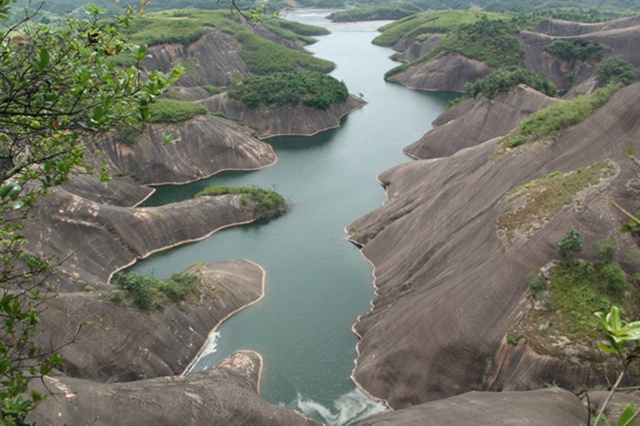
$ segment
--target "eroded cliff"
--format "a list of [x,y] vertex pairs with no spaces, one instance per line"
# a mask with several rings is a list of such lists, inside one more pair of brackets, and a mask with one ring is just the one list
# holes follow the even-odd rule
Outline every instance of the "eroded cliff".
[[[498,137],[448,157],[419,161],[400,166],[378,176],[387,190],[388,200],[382,207],[350,225],[348,229],[353,240],[363,246],[363,253],[375,266],[376,298],[371,312],[361,317],[354,329],[361,338],[354,378],[368,391],[398,408],[478,389],[486,389],[489,383],[509,382],[509,389],[522,390],[540,386],[551,377],[559,384],[569,387],[593,384],[604,378],[590,367],[563,361],[537,370],[536,364],[547,361],[536,356],[510,369],[496,354],[505,335],[525,310],[526,290],[525,275],[557,257],[556,244],[570,227],[582,229],[586,247],[592,247],[595,241],[618,233],[620,213],[610,205],[615,200],[632,209],[636,197],[627,189],[638,173],[626,156],[628,147],[638,149],[640,113],[634,106],[640,91],[640,83],[620,91],[586,120],[556,137],[500,154]],[[501,215],[519,209],[523,200],[506,202],[504,196],[510,190],[553,172],[573,172],[605,160],[616,172],[578,193],[555,215],[520,229],[513,238],[505,239],[497,224]],[[618,236],[621,252],[636,247],[630,236]],[[537,372],[534,378],[523,372]]]

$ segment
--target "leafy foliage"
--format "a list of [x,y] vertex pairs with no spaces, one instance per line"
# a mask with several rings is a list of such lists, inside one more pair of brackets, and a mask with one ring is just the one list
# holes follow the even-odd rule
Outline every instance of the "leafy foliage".
[[513,66],[497,69],[486,77],[467,86],[467,92],[470,96],[475,98],[479,95],[483,95],[490,99],[501,93],[507,92],[520,84],[525,84],[532,88],[549,96],[556,96],[557,92],[557,87],[547,78],[545,74],[540,72],[536,73],[521,67]]
[[275,191],[262,189],[255,186],[249,187],[232,187],[226,186],[214,185],[206,188],[195,195],[195,197],[210,196],[215,196],[229,194],[241,194],[241,204],[248,209],[255,209],[259,212],[258,219],[269,219],[285,213],[287,208],[286,201],[282,196]]
[[400,19],[421,11],[420,7],[408,2],[400,3],[370,6],[363,6],[331,13],[327,18],[335,22],[350,22],[374,20],[395,20]]
[[473,24],[463,25],[457,30],[442,37],[440,47],[446,52],[457,52],[467,57],[485,62],[488,66],[496,68],[513,65],[517,65],[520,59],[524,54],[524,48],[513,35],[518,31],[517,27],[507,22],[500,20],[491,20],[484,16]]
[[[373,40],[374,44],[382,46],[392,46],[403,38],[408,37],[414,37],[423,34],[445,34],[455,30],[462,25],[471,24],[483,18],[492,19],[507,19],[505,15],[490,13],[473,11],[451,10],[435,10],[412,15],[387,25],[380,27],[381,34]],[[448,9],[447,6],[441,9]]]
[[567,259],[570,252],[577,253],[583,250],[582,240],[582,236],[580,232],[576,229],[572,228],[565,234],[559,243],[558,248],[558,253],[562,259]]
[[317,72],[304,71],[300,72],[282,72],[251,78],[234,84],[230,86],[227,93],[230,98],[241,100],[247,106],[253,108],[261,106],[272,108],[299,103],[319,109],[325,110],[335,103],[341,103],[346,101],[349,95],[345,84],[330,76]]
[[624,59],[620,58],[610,58],[601,62],[596,68],[596,76],[599,82],[603,84],[614,83],[620,83],[625,85],[633,83],[636,79],[637,75],[637,70],[631,63]]
[[162,98],[150,106],[150,110],[149,121],[153,122],[172,123],[179,123],[190,119],[198,115],[206,115],[209,111],[202,105],[194,102],[168,99]]
[[240,31],[236,35],[237,40],[241,43],[240,55],[250,71],[255,74],[262,75],[278,72],[285,72],[306,70],[315,71],[326,73],[332,71],[335,65],[332,62],[312,56],[302,52],[290,49],[246,31]]
[[549,53],[560,58],[568,60],[572,59],[589,60],[600,61],[604,52],[605,48],[597,43],[580,40],[573,41],[555,40],[554,42],[547,46],[544,50]]
[[120,289],[111,292],[110,299],[117,303],[127,305],[132,305],[139,309],[148,310],[152,308],[161,309],[169,303],[178,303],[187,300],[194,302],[198,301],[201,291],[199,278],[194,274],[172,274],[170,278],[165,280],[160,280],[150,277],[148,277],[136,272],[122,272],[115,275],[112,279],[112,284]]
[[[27,393],[29,381],[50,373],[53,368],[61,365],[60,357],[53,353],[44,353],[36,341],[39,307],[46,289],[45,281],[51,267],[50,260],[30,253],[27,241],[21,233],[22,221],[38,198],[48,192],[52,186],[66,182],[70,173],[77,171],[92,171],[86,160],[84,142],[99,133],[121,126],[141,126],[149,117],[150,106],[182,72],[176,68],[169,73],[153,72],[143,77],[140,67],[147,56],[146,46],[129,46],[121,31],[131,23],[136,12],[131,8],[108,24],[97,21],[100,9],[90,5],[88,20],[69,19],[61,32],[46,25],[28,25],[29,16],[9,30],[0,32],[0,197],[0,334],[0,423],[23,425],[27,414],[44,396],[34,392]],[[114,54],[131,55],[133,66],[118,69],[110,59]],[[7,8],[9,0],[0,0],[0,8]]]
[[610,96],[618,90],[619,86],[616,84],[611,84],[590,94],[582,95],[567,101],[559,101],[541,110],[535,112],[526,119],[520,122],[518,129],[504,138],[503,142],[510,147],[515,147],[548,136],[553,136],[574,125],[578,124],[600,107],[606,103]]

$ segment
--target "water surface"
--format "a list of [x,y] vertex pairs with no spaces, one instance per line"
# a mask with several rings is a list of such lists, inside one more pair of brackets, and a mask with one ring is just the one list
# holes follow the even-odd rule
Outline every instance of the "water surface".
[[383,80],[384,73],[397,64],[388,58],[394,51],[370,44],[382,23],[332,24],[322,18],[327,13],[315,11],[290,12],[285,18],[328,27],[332,34],[321,37],[309,50],[338,64],[333,76],[346,83],[351,93],[362,95],[369,104],[346,117],[340,128],[311,137],[282,137],[270,139],[278,155],[277,164],[260,171],[222,173],[206,180],[188,185],[161,187],[151,202],[161,204],[191,197],[197,191],[211,184],[239,186],[254,185],[275,189],[288,199],[292,207],[288,214],[271,222],[226,229],[205,240],[156,255],[136,265],[135,270],[164,278],[196,262],[240,258],[256,262],[266,270],[266,295],[260,302],[233,316],[216,330],[206,352],[193,367],[198,370],[213,366],[236,350],[245,349],[255,350],[263,356],[265,366],[260,394],[271,402],[301,411],[331,425],[349,425],[364,416],[385,408],[359,392],[349,378],[355,363],[357,338],[350,330],[358,315],[368,312],[373,296],[372,267],[346,239],[345,226],[383,203],[386,195],[376,179],[378,173],[409,160],[400,150],[426,133],[452,94],[416,92]]

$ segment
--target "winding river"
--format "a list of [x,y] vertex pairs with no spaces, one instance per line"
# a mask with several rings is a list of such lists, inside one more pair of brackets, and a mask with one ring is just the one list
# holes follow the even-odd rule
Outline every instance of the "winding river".
[[264,357],[261,395],[271,402],[295,409],[330,425],[349,425],[365,416],[385,409],[384,405],[369,399],[349,380],[356,356],[357,337],[350,330],[358,315],[368,312],[373,295],[371,266],[347,240],[344,226],[379,206],[385,199],[384,191],[376,180],[377,173],[409,160],[400,150],[426,133],[452,94],[415,92],[383,80],[383,74],[397,64],[388,58],[394,51],[370,44],[382,22],[347,24],[334,24],[324,19],[327,11],[295,11],[284,18],[326,27],[332,32],[320,38],[309,50],[338,64],[333,76],[347,84],[350,92],[364,97],[368,104],[345,118],[341,127],[312,137],[280,137],[269,140],[278,154],[278,163],[263,170],[250,172],[225,172],[206,180],[183,186],[160,187],[150,202],[157,205],[188,198],[201,189],[212,184],[239,186],[252,185],[275,189],[286,197],[293,207],[288,214],[270,222],[226,229],[203,241],[180,247],[138,263],[134,270],[164,278],[196,262],[238,258],[251,260],[266,269],[266,294],[262,300],[228,319],[212,335],[206,349],[191,371],[208,368],[238,349],[256,350]]

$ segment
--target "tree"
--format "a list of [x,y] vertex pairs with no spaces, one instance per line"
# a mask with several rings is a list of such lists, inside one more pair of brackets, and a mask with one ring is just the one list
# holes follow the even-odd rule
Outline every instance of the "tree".
[[[97,135],[122,126],[140,126],[149,118],[149,107],[183,71],[176,68],[167,73],[159,71],[142,73],[142,62],[147,56],[146,46],[128,46],[121,33],[141,10],[128,9],[109,23],[99,22],[100,8],[89,5],[89,17],[85,20],[68,19],[64,28],[55,29],[45,25],[31,25],[29,11],[22,22],[0,32],[0,322],[0,424],[24,425],[26,416],[44,396],[34,392],[27,394],[30,380],[47,374],[62,363],[60,357],[52,353],[44,353],[35,341],[38,320],[38,311],[51,261],[28,252],[26,239],[21,235],[22,221],[29,213],[36,200],[48,193],[51,187],[67,181],[71,172],[94,172],[86,152],[86,142]],[[127,68],[117,67],[111,57],[118,54],[131,54],[135,64]],[[11,0],[0,0],[0,17],[5,17]],[[108,180],[103,167],[101,177]]]
[[576,229],[572,228],[565,234],[559,243],[558,248],[558,252],[562,259],[565,260],[567,259],[569,252],[581,252],[583,248],[581,237],[581,233]]
[[610,58],[601,62],[596,68],[596,77],[601,84],[606,84],[612,82],[627,85],[633,83],[636,79],[637,75],[637,71],[633,64],[622,58]]

